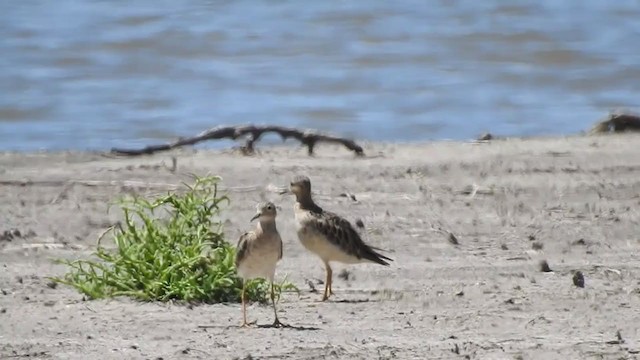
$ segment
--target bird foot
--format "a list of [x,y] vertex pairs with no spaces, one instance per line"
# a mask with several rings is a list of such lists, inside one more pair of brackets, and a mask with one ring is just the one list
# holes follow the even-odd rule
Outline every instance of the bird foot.
[[256,324],[257,320],[252,322],[247,323],[246,321],[242,323],[240,327],[243,328],[247,328],[251,327]]
[[327,301],[330,297],[334,295],[335,294],[331,291],[328,291],[328,292],[324,294],[321,301],[323,302]]
[[277,328],[281,328],[288,327],[288,325],[284,324],[279,321],[279,319],[276,319],[272,325],[272,327]]

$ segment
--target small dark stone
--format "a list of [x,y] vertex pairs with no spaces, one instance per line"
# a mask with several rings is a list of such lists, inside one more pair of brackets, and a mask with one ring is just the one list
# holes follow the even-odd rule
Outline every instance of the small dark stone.
[[576,271],[574,274],[572,279],[575,286],[580,288],[584,288],[585,282],[584,277],[581,271]]
[[508,246],[506,244],[502,244],[501,247],[502,250],[508,250]]
[[362,228],[364,228],[364,224],[362,220],[361,219],[357,219],[355,223],[357,227]]
[[45,302],[44,301],[44,306],[47,307],[51,307],[55,305],[56,303],[56,301],[50,300]]
[[455,245],[459,245],[459,241],[458,240],[453,233],[449,233],[448,240],[451,244]]
[[349,198],[354,201],[358,201],[357,200],[354,194],[346,193],[340,193],[339,196],[341,197],[345,197]]
[[464,296],[464,291],[460,290],[462,291],[460,291],[454,295],[456,295],[456,296],[460,297]]
[[46,283],[47,287],[48,287],[52,289],[56,289],[58,284],[58,283],[54,281],[50,281]]
[[11,232],[7,230],[0,234],[0,241],[7,241],[9,242],[13,240],[13,236]]
[[343,269],[338,275],[338,277],[346,281],[348,281],[351,279],[353,279],[352,273],[347,270],[348,269]]
[[8,311],[4,308],[1,308],[0,311],[0,313],[4,314],[5,313]]
[[586,245],[586,241],[582,238],[581,238],[577,240],[572,243],[572,245],[579,245],[583,246]]
[[548,263],[546,260],[541,260],[539,264],[540,270],[542,272],[552,272]]
[[532,245],[532,249],[535,250],[542,250],[543,248],[543,244],[540,242],[533,242]]
[[317,293],[318,291],[315,286],[313,282],[312,281],[307,279],[306,282],[310,289],[310,292],[313,293]]

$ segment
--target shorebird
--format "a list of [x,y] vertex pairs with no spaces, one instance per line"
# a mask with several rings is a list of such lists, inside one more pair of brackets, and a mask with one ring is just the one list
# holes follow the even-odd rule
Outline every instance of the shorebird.
[[281,238],[277,230],[275,221],[277,213],[275,205],[271,202],[265,202],[257,205],[257,214],[249,221],[259,220],[255,230],[247,232],[241,235],[238,242],[235,262],[238,274],[243,280],[243,285],[241,294],[243,317],[242,327],[246,327],[250,325],[247,321],[246,310],[246,300],[245,293],[247,280],[257,278],[263,278],[269,280],[271,284],[271,297],[275,319],[273,325],[275,327],[283,326],[278,318],[275,301],[274,284],[273,284],[277,262],[282,258],[283,250],[283,246]]
[[377,252],[381,250],[366,244],[348,220],[334,213],[324,210],[314,202],[311,193],[311,182],[307,176],[300,175],[293,178],[288,189],[282,193],[293,193],[297,199],[294,208],[297,234],[300,241],[305,248],[320,257],[324,264],[326,272],[326,277],[324,293],[322,301],[327,300],[332,294],[332,269],[329,262],[335,261],[348,264],[353,264],[370,262],[388,266],[388,262],[393,260]]

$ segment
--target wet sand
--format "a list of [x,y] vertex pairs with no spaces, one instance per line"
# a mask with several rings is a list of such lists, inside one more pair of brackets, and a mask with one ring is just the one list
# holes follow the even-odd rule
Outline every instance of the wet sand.
[[[548,359],[635,358],[640,356],[640,263],[637,258],[640,247],[640,160],[637,135],[493,141],[481,144],[445,142],[418,144],[364,144],[368,158],[357,159],[343,148],[319,145],[316,158],[307,157],[304,148],[262,147],[260,156],[244,157],[230,152],[184,150],[137,158],[110,158],[88,153],[0,153],[0,358],[73,359],[322,359],[450,359]],[[65,268],[52,262],[57,258],[89,257],[99,235],[120,217],[116,212],[107,213],[108,203],[128,192],[159,194],[188,179],[188,173],[220,175],[231,202],[224,213],[228,240],[235,243],[239,233],[247,228],[256,202],[270,198],[282,207],[277,222],[285,243],[284,257],[278,269],[278,279],[286,276],[303,290],[300,295],[286,294],[280,302],[280,320],[306,329],[238,329],[241,318],[240,304],[203,305],[190,308],[172,304],[140,303],[125,299],[83,301],[82,295],[65,286],[49,287],[47,277],[64,274]],[[390,267],[375,265],[334,266],[334,298],[326,303],[319,302],[324,272],[321,261],[301,247],[294,232],[292,197],[275,194],[271,187],[286,185],[295,173],[309,175],[319,205],[365,224],[366,241],[384,249],[395,260]],[[270,307],[251,305],[248,316],[264,325],[272,320]],[[573,271],[584,273],[585,288],[573,286]],[[539,261],[547,260],[552,272],[540,272]],[[170,171],[171,156],[177,157],[177,172]],[[451,232],[459,242],[455,246],[446,232]],[[349,276],[338,277],[344,268]]]

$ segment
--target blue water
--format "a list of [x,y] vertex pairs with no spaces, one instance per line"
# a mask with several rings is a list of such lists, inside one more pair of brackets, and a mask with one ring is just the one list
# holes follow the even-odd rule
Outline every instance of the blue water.
[[0,150],[73,149],[107,149],[113,146],[137,146],[194,134],[220,124],[264,123],[314,128],[363,139],[399,141],[473,138],[485,131],[501,135],[546,135],[575,133],[586,129],[613,109],[640,110],[640,2],[635,0],[593,1],[522,0],[518,1],[318,1],[188,1],[150,0],[120,1],[22,0],[0,2]]

